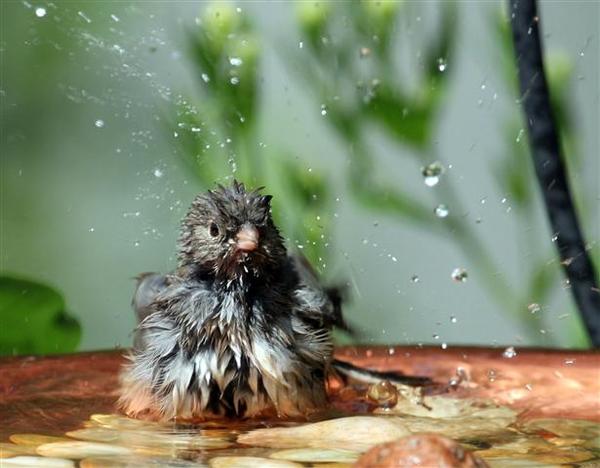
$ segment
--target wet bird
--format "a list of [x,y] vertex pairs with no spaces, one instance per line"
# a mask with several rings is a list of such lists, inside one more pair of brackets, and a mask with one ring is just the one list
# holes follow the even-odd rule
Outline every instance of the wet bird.
[[[270,411],[282,416],[301,416],[323,408],[326,403],[326,379],[335,366],[331,333],[332,327],[344,327],[339,297],[335,293],[322,287],[307,261],[296,255],[288,255],[284,242],[271,217],[270,196],[255,190],[247,190],[243,184],[234,181],[231,187],[222,186],[197,196],[183,221],[179,243],[178,268],[171,274],[148,273],[139,276],[133,303],[139,322],[134,334],[134,347],[122,371],[120,406],[127,414],[165,420],[176,418],[190,419],[220,416],[251,417]],[[348,364],[339,364],[343,373],[360,372]],[[423,383],[415,378],[410,383]]]

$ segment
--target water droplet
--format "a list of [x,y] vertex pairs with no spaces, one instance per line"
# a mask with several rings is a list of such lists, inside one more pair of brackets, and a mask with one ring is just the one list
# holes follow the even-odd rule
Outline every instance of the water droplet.
[[89,230],[89,232],[94,232],[95,230],[95,228],[94,227],[90,227]]
[[163,175],[164,174],[162,170],[158,168],[156,168],[155,170],[154,168],[153,175],[157,178],[161,178]]
[[559,234],[557,233],[556,233],[551,237],[551,241],[554,243],[557,242],[558,238],[559,238]]
[[138,247],[140,246],[140,242],[139,240],[135,240],[133,244],[135,246],[133,247]]
[[441,348],[445,350],[445,348],[446,350],[448,346],[447,343],[445,343],[445,342],[441,344]]
[[121,21],[120,20],[116,15],[112,14],[111,13],[110,17],[113,21],[117,22]]
[[420,280],[419,276],[415,275],[414,274],[411,278],[411,282],[416,283],[418,283]]
[[229,59],[229,63],[233,66],[238,67],[242,65],[243,64],[243,60],[241,58],[237,57],[230,57]]
[[395,348],[391,347],[388,350],[388,354],[390,355],[394,355],[395,353]]
[[537,303],[532,303],[528,305],[528,309],[530,313],[534,314],[540,311],[541,310],[541,306]]
[[523,129],[520,129],[517,136],[515,141],[518,143],[521,141],[524,131]]
[[564,364],[567,365],[573,365],[576,361],[576,359],[572,358],[570,359],[565,359]]
[[439,340],[440,338],[441,337],[437,334],[435,334],[433,335],[432,336],[434,340]]
[[510,346],[505,349],[502,355],[503,355],[504,358],[511,359],[517,356],[517,353],[514,347],[512,346]]
[[496,372],[494,369],[490,369],[487,374],[489,382],[494,382],[496,378]]
[[467,281],[468,275],[467,271],[463,268],[458,267],[453,270],[451,274],[451,278],[456,282],[463,282],[463,283]]
[[45,8],[41,7],[39,7],[35,9],[35,15],[39,18],[41,18],[45,16],[47,12]]
[[210,77],[206,73],[202,73],[201,76],[202,80],[206,83],[208,83],[210,81]]
[[367,394],[367,398],[382,408],[391,408],[397,405],[398,399],[398,390],[392,383],[387,380],[384,380],[371,385],[368,389]]
[[361,47],[359,50],[359,56],[362,58],[368,57],[371,53],[371,49],[367,47]]
[[532,385],[530,384],[526,384],[525,387],[528,391],[532,391],[533,389]]
[[99,119],[97,119],[94,123],[95,127],[99,128],[103,128],[105,126],[105,122],[103,120]]
[[434,162],[425,167],[421,168],[421,172],[424,178],[424,182],[428,187],[432,187],[437,185],[444,170],[443,165],[439,162]]
[[449,211],[446,205],[442,204],[441,204],[436,207],[434,211],[435,215],[439,218],[445,218],[449,215]]
[[302,49],[304,45],[303,41],[300,41],[298,44],[299,49]]
[[239,77],[235,76],[234,76],[230,78],[230,83],[233,85],[238,85],[240,81]]
[[78,11],[77,14],[88,23],[90,23],[92,22],[90,18],[83,12],[82,11]]
[[322,104],[321,107],[321,115],[324,116],[327,114],[327,106],[324,104]]
[[455,316],[451,316],[450,318],[450,322],[453,323],[457,323],[457,318]]
[[441,57],[439,58],[438,59],[438,69],[440,72],[444,72],[445,71],[447,67],[447,63],[445,59]]

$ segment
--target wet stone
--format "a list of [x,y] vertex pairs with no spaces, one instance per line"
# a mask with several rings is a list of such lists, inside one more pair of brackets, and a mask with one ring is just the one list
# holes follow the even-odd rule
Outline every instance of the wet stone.
[[341,450],[304,448],[306,449],[295,449],[283,450],[271,453],[270,458],[292,461],[305,463],[310,462],[333,463],[333,462],[344,463],[352,463],[358,459],[360,453],[348,450]]
[[383,408],[393,408],[398,402],[399,392],[395,385],[387,380],[383,380],[383,381],[370,385],[367,392],[367,398],[377,405]]
[[44,456],[49,457],[69,458],[76,459],[85,458],[94,456],[121,455],[129,454],[133,451],[128,448],[120,446],[93,442],[71,441],[69,442],[59,442],[44,444],[37,447],[37,453]]
[[0,459],[3,459],[19,455],[36,455],[37,453],[34,446],[24,445],[17,445],[9,443],[0,443]]
[[2,459],[0,466],[5,467],[33,467],[56,468],[74,468],[75,466],[74,462],[67,459],[43,457],[31,456],[17,456],[17,457]]
[[419,466],[426,467],[433,467],[480,468],[489,466],[482,459],[468,451],[452,439],[433,434],[421,434],[403,438],[396,441],[376,446],[360,457],[355,466],[356,468],[377,467]]
[[410,434],[401,418],[391,417],[355,416],[335,419],[293,427],[259,429],[251,431],[238,437],[238,442],[242,444],[274,448],[319,448],[364,451],[377,444],[390,441]]
[[57,442],[68,441],[67,437],[59,437],[51,436],[29,433],[25,433],[21,434],[12,434],[8,439],[15,444],[20,445],[24,445],[37,446],[48,443]]
[[216,457],[209,460],[209,466],[212,468],[254,468],[258,467],[267,468],[300,468],[303,466],[297,463],[281,460],[276,460],[258,457],[245,457],[241,456],[237,457],[233,456],[231,457]]
[[198,462],[165,458],[158,458],[134,456],[116,456],[114,457],[93,457],[84,459],[79,462],[79,468],[120,468],[143,467],[189,468],[196,467],[205,467],[208,465]]

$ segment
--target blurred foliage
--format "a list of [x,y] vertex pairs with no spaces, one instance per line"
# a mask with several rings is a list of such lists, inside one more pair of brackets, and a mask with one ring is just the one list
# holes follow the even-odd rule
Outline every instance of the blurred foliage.
[[171,120],[171,128],[182,153],[203,187],[210,188],[217,180],[225,183],[234,177],[253,186],[265,186],[268,192],[275,195],[273,202],[274,217],[284,233],[321,269],[326,257],[326,235],[329,224],[324,214],[331,202],[327,181],[323,176],[305,167],[285,148],[268,148],[263,144],[257,126],[257,118],[261,111],[258,81],[261,51],[259,38],[245,13],[225,3],[215,3],[207,7],[202,13],[200,25],[187,33],[188,50],[198,84],[198,97],[182,99],[177,103],[177,117]]
[[77,321],[66,313],[64,300],[62,296],[52,288],[39,283],[6,276],[0,276],[0,338],[0,355],[35,354],[49,354],[71,352],[76,349],[81,337],[81,328]]
[[[450,216],[441,223],[434,216],[431,209],[393,183],[373,175],[377,162],[374,151],[367,144],[365,124],[371,122],[379,125],[390,140],[412,149],[411,153],[422,165],[431,161],[436,123],[447,93],[456,36],[457,4],[453,2],[442,2],[436,31],[420,44],[417,85],[409,88],[401,81],[393,46],[399,41],[396,25],[409,3],[361,1],[357,2],[303,2],[298,4],[298,22],[311,54],[287,54],[295,60],[297,73],[327,107],[327,120],[342,139],[350,145],[352,161],[348,176],[355,199],[367,209],[386,213],[441,235],[456,245],[467,259],[478,269],[490,296],[534,337],[541,332],[541,314],[531,314],[527,307],[529,303],[546,301],[558,276],[559,264],[543,261],[532,267],[524,287],[512,285],[501,276],[492,254],[467,222],[460,218],[464,210],[450,179],[446,177],[436,188],[442,199],[452,208]],[[505,126],[505,141],[510,142],[503,160],[493,169],[502,190],[517,207],[522,225],[533,215],[533,199],[537,185],[533,174],[519,107]],[[569,106],[568,84],[571,76],[570,64],[564,58],[548,60],[548,73],[553,100],[567,154],[574,154],[574,141]],[[516,72],[509,22],[506,17],[498,15],[492,20],[501,57],[501,71],[513,94],[517,97]],[[547,252],[542,258],[554,258],[553,254]],[[340,93],[353,88],[354,93]]]
[[[403,2],[355,1],[351,2],[300,2],[296,4],[297,22],[303,38],[299,48],[281,51],[294,73],[317,96],[326,121],[348,147],[351,160],[346,175],[355,200],[366,209],[387,214],[440,235],[456,245],[470,263],[477,269],[491,297],[533,336],[537,336],[541,327],[541,314],[531,314],[527,307],[529,303],[546,301],[558,277],[559,265],[542,260],[554,256],[548,252],[535,255],[539,263],[532,266],[524,287],[512,285],[500,274],[492,254],[470,225],[460,217],[465,211],[450,178],[446,178],[434,189],[451,208],[451,214],[441,223],[428,205],[401,188],[396,177],[388,180],[375,173],[378,163],[376,152],[368,145],[366,132],[370,124],[377,125],[391,141],[408,148],[421,165],[431,163],[436,126],[449,86],[455,46],[458,3],[442,1],[433,33],[420,40],[417,66],[410,70],[418,79],[410,84],[399,78],[395,45],[399,40],[399,20],[412,5]],[[183,154],[204,186],[209,187],[216,181],[234,177],[256,185],[266,185],[274,195],[274,212],[285,233],[306,249],[306,253],[315,264],[321,265],[325,258],[328,224],[322,215],[331,203],[327,180],[324,176],[301,167],[285,148],[267,149],[261,146],[256,121],[261,110],[257,84],[260,61],[260,40],[248,17],[228,4],[216,3],[204,10],[199,26],[188,32],[190,56],[195,67],[200,97],[181,100],[172,128]],[[504,157],[493,169],[500,188],[510,199],[523,223],[532,216],[536,185],[519,109],[515,109],[503,128],[507,145]],[[548,76],[563,139],[571,155],[574,144],[567,89],[571,75],[570,64],[564,59],[548,61]],[[491,19],[497,40],[502,74],[510,91],[517,99],[516,73],[509,23],[504,16],[498,15]],[[283,205],[289,212],[301,215],[281,217]]]

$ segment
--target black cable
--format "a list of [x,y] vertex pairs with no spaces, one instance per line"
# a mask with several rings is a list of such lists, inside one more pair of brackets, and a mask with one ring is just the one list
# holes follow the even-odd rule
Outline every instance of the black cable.
[[542,56],[542,50],[539,29],[540,21],[537,13],[535,0],[509,0],[511,24],[521,91],[521,101],[528,127],[531,154],[552,229],[559,255],[582,319],[594,346],[600,348],[600,291],[593,266],[587,252],[574,205],[570,193],[565,166],[561,156],[561,147],[556,123],[552,109]]

